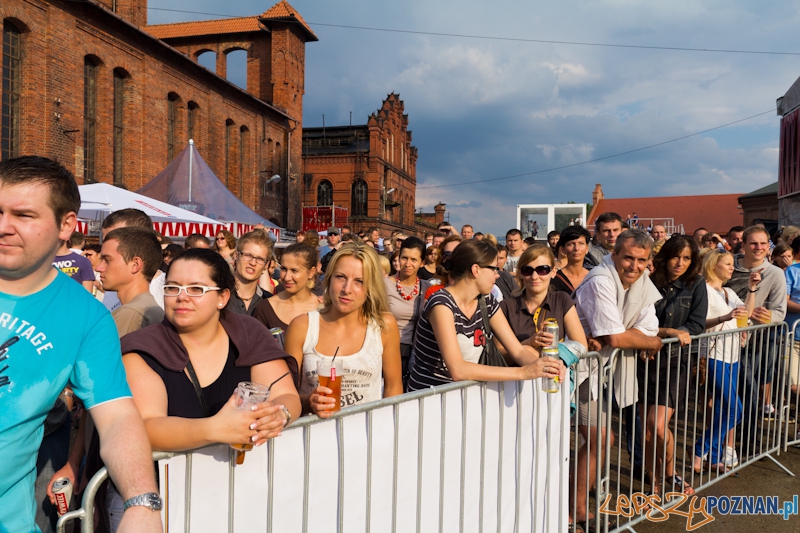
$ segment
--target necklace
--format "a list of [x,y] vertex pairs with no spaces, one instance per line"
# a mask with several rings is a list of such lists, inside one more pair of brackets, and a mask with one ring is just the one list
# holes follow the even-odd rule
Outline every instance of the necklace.
[[419,292],[420,283],[420,279],[417,275],[413,290],[409,295],[404,294],[402,286],[400,282],[399,275],[398,273],[396,276],[396,288],[399,295],[403,300],[409,301],[413,299]]

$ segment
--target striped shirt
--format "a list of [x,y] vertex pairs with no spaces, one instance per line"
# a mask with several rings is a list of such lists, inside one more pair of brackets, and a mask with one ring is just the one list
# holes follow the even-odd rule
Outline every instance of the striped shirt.
[[[457,339],[464,361],[477,363],[487,341],[483,328],[483,321],[479,306],[472,317],[466,317],[456,303],[452,294],[447,289],[438,291],[431,296],[418,322],[414,357],[408,385],[409,390],[419,390],[448,383],[453,381],[442,357],[428,317],[431,310],[437,305],[444,305],[453,312]],[[486,297],[487,309],[491,318],[498,310],[500,305],[491,295]]]

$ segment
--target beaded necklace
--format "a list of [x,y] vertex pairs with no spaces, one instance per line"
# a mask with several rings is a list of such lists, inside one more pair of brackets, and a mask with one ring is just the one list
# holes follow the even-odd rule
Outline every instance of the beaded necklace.
[[417,275],[413,291],[409,295],[404,294],[402,286],[400,282],[399,275],[398,273],[396,276],[396,288],[398,293],[401,298],[407,301],[411,300],[418,295],[419,291],[420,283],[420,279]]

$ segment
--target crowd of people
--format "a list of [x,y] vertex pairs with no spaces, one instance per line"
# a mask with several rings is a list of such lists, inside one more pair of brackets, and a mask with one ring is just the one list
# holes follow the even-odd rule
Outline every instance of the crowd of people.
[[[278,256],[273,240],[262,226],[237,238],[225,229],[210,239],[195,233],[181,245],[156,233],[147,214],[131,209],[114,212],[103,221],[101,244],[90,244],[74,231],[80,200],[74,177],[57,163],[38,156],[0,161],[0,329],[0,399],[0,448],[6,457],[0,469],[0,521],[7,530],[54,530],[53,481],[66,476],[79,492],[104,463],[112,478],[98,495],[98,526],[101,531],[160,530],[159,504],[150,451],[186,451],[211,443],[261,446],[305,413],[325,418],[339,409],[459,380],[505,381],[559,378],[564,384],[571,366],[577,391],[576,429],[583,436],[573,493],[584,494],[594,483],[595,466],[602,452],[611,405],[599,405],[598,360],[581,356],[596,350],[607,364],[617,348],[625,355],[613,359],[614,400],[627,424],[644,430],[625,434],[636,474],[649,477],[653,492],[695,492],[673,464],[675,440],[669,422],[686,398],[691,335],[736,330],[742,317],[757,325],[800,319],[800,263],[800,229],[785,231],[769,262],[772,240],[763,227],[731,228],[724,239],[701,228],[691,236],[667,235],[664,226],[654,225],[649,234],[612,212],[597,217],[594,236],[579,222],[540,243],[511,228],[501,245],[496,237],[465,224],[459,232],[447,222],[420,238],[397,231],[382,238],[378,229],[329,228],[322,244],[316,231],[304,232]],[[750,413],[774,413],[770,384],[776,368],[775,351],[762,358],[739,340],[701,346],[714,394],[713,418],[695,445],[694,469],[723,471],[737,465],[734,428]],[[238,410],[234,390],[243,380],[273,386],[269,399],[250,410]],[[569,520],[576,531],[594,530],[594,520],[580,497]],[[329,368],[337,358],[343,364],[340,396],[318,369]],[[797,393],[800,345],[797,341],[788,366],[792,391]],[[560,344],[559,359],[542,357],[545,348]],[[543,327],[554,322],[559,326],[557,337]]]

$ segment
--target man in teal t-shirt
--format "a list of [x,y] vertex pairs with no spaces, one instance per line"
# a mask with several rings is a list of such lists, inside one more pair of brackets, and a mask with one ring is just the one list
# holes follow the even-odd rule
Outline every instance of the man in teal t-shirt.
[[[0,457],[0,533],[37,531],[34,521],[36,505],[33,496],[37,452],[42,439],[44,418],[68,382],[91,413],[101,438],[101,447],[112,477],[124,499],[155,492],[156,488],[148,440],[143,424],[130,396],[122,364],[116,328],[109,314],[87,291],[54,268],[52,262],[61,241],[68,239],[75,227],[80,198],[74,177],[57,163],[41,157],[27,156],[0,162]],[[161,531],[160,513],[138,503],[126,512],[119,531]]]

